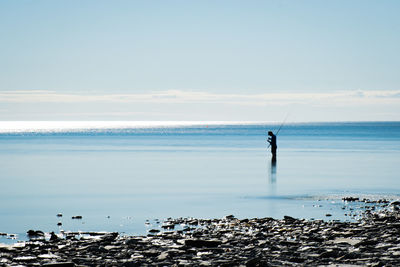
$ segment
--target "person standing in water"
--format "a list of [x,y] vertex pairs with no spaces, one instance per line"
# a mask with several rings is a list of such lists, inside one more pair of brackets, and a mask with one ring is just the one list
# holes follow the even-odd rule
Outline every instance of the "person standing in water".
[[276,161],[276,152],[277,148],[276,135],[274,135],[272,131],[268,131],[268,136],[269,136],[267,140],[269,143],[271,147],[272,159],[272,161]]

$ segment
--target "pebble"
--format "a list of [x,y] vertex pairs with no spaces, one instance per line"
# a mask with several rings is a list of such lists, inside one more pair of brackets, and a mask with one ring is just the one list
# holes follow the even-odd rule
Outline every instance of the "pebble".
[[28,237],[31,238],[44,237],[44,232],[39,230],[28,230],[27,233]]
[[[60,267],[85,266],[248,266],[400,266],[400,239],[398,235],[400,227],[400,212],[393,209],[387,200],[376,201],[366,200],[350,200],[367,203],[378,204],[376,211],[362,209],[358,210],[361,220],[354,222],[348,222],[299,219],[287,216],[280,220],[271,218],[238,219],[233,216],[218,219],[170,218],[163,223],[167,225],[199,225],[184,231],[180,230],[164,232],[153,228],[154,235],[142,236],[122,236],[117,233],[90,232],[82,233],[65,233],[63,238],[59,238],[53,232],[54,240],[29,241],[22,244],[6,245],[0,246],[1,266],[15,266],[19,265]],[[33,233],[44,233],[38,230],[29,230]],[[85,234],[90,238],[76,238]]]

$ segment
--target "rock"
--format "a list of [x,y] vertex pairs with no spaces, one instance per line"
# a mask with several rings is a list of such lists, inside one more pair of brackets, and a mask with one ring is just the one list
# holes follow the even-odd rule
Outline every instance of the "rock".
[[190,225],[194,226],[199,224],[199,221],[195,219],[191,220],[187,223]]
[[134,261],[128,261],[130,262],[126,262],[121,265],[124,267],[139,267],[143,265],[139,263]]
[[168,252],[162,252],[157,258],[158,261],[162,261],[166,260],[169,256]]
[[199,266],[212,266],[212,263],[209,261],[205,261],[201,260],[199,263]]
[[[204,219],[186,218],[168,219],[165,224],[183,224],[187,231],[175,231],[161,232],[157,229],[153,229],[157,235],[137,236],[121,236],[117,233],[95,232],[77,232],[65,233],[65,238],[61,238],[51,232],[50,242],[43,239],[38,240],[10,245],[0,244],[0,266],[73,266],[77,265],[86,266],[177,266],[181,265],[196,266],[342,266],[346,265],[367,266],[400,266],[400,239],[398,235],[400,228],[400,211],[395,210],[383,200],[379,201],[368,200],[370,209],[360,205],[351,205],[360,220],[356,222],[346,222],[315,220],[301,220],[286,215],[282,221],[271,218],[235,219]],[[191,222],[196,222],[199,226],[189,230]],[[40,231],[30,230],[30,234],[45,234]],[[84,235],[79,240],[74,237]],[[375,205],[377,211],[372,210]],[[346,210],[350,209],[346,204]],[[73,262],[61,262],[67,260]]]
[[39,230],[29,230],[28,229],[27,234],[29,238],[33,238],[44,237],[44,232]]
[[351,238],[337,238],[332,241],[332,242],[336,244],[339,244],[344,243],[348,244],[352,246],[354,246],[360,243],[363,240],[359,240]]
[[120,249],[120,247],[119,246],[111,245],[107,245],[109,246],[105,246],[104,249],[107,250],[113,250]]
[[370,247],[374,246],[379,243],[377,240],[364,240],[354,245],[355,247],[366,246],[372,246]]
[[29,262],[33,261],[37,259],[37,257],[33,256],[22,256],[14,258],[15,261],[20,262]]
[[50,233],[51,237],[50,235],[50,241],[58,241],[59,239],[57,235],[53,232]]
[[197,248],[206,247],[217,247],[222,244],[221,243],[221,242],[217,240],[210,240],[192,239],[189,239],[185,240],[185,245],[189,247],[199,247]]
[[119,235],[118,232],[111,232],[113,233],[108,233],[101,236],[101,240],[104,241],[110,242],[115,240]]
[[246,262],[245,266],[248,267],[264,266],[268,266],[268,263],[261,258],[260,258],[256,257],[258,258],[253,258]]
[[284,216],[284,221],[290,223],[292,223],[296,221],[296,219],[290,216]]
[[320,257],[323,258],[337,258],[340,254],[338,250],[336,250],[330,249],[320,254]]
[[143,240],[140,238],[127,238],[129,239],[125,240],[125,244],[128,246],[134,246],[139,245],[137,244]]
[[37,258],[44,259],[55,259],[60,258],[60,257],[54,254],[42,254],[37,256],[39,257]]
[[231,220],[235,218],[234,215],[228,215],[224,217],[226,218],[224,219]]
[[56,263],[51,263],[43,264],[43,266],[48,267],[73,267],[76,265],[72,262],[54,262]]
[[161,227],[164,229],[169,229],[170,230],[175,228],[175,224],[163,224]]
[[352,202],[359,201],[359,198],[357,197],[343,197],[342,199],[343,201]]
[[144,255],[142,256],[148,257],[152,257],[157,256],[161,253],[157,250],[155,249],[151,249],[149,250],[144,251],[140,252]]

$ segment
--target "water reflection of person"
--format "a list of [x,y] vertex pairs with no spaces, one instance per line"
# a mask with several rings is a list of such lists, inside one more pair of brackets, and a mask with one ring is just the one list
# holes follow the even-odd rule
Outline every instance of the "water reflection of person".
[[267,141],[268,141],[271,147],[272,159],[273,162],[276,162],[276,154],[277,146],[276,135],[274,135],[272,131],[268,131],[268,135],[271,137],[268,137]]
[[277,170],[276,160],[272,159],[271,161],[270,170],[270,182],[271,184],[275,184],[276,182],[277,175],[276,168]]

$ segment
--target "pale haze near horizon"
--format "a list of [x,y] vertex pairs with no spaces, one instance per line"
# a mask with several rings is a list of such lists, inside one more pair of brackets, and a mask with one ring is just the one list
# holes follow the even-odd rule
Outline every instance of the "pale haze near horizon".
[[400,1],[39,1],[0,1],[0,120],[93,120],[218,121],[281,121],[289,114],[288,121],[371,121],[400,120],[400,54],[397,50],[400,46]]

